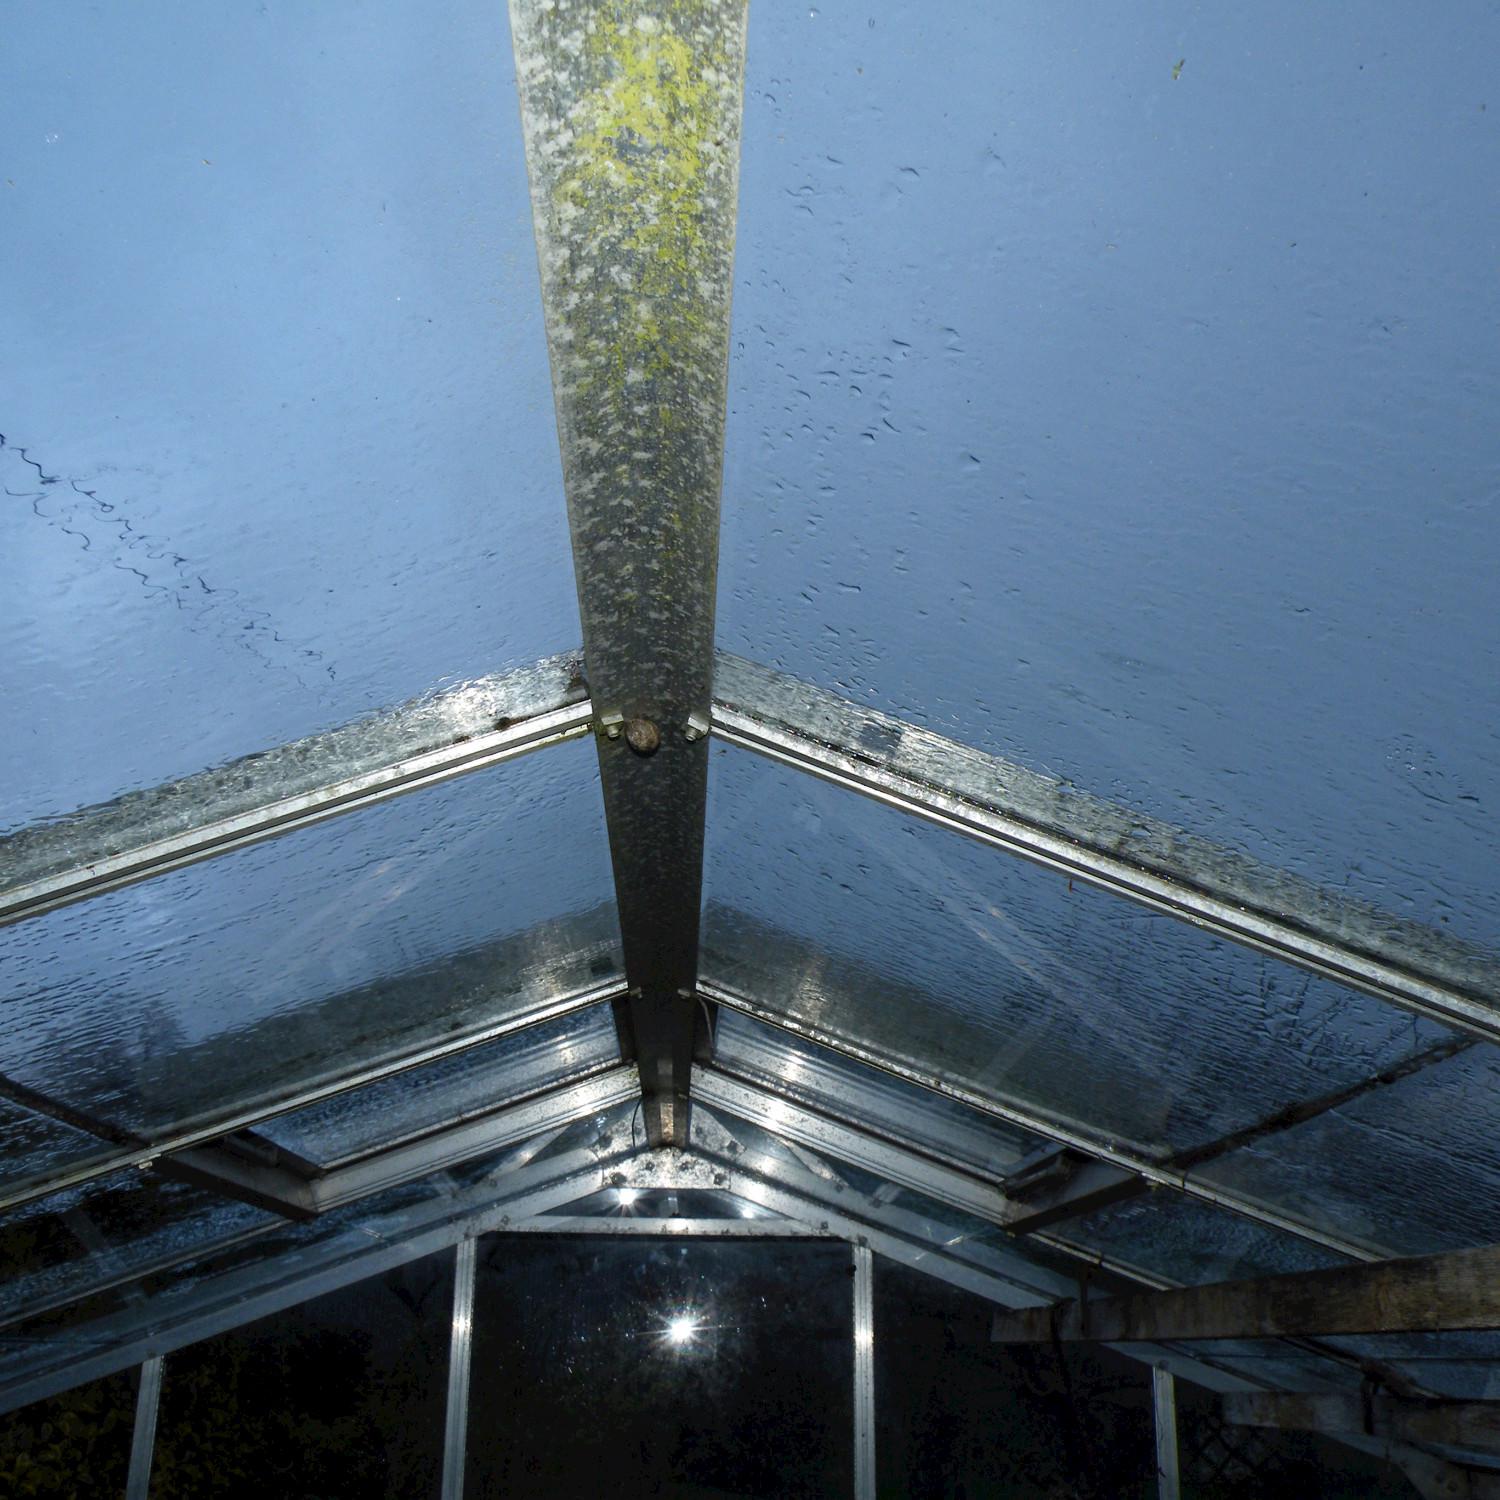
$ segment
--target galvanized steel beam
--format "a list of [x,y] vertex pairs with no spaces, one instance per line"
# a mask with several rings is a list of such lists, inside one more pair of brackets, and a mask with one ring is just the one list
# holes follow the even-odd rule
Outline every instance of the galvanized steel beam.
[[626,1031],[641,1072],[649,1139],[683,1142],[694,1039],[698,940],[726,377],[745,37],[745,0],[511,0],[511,18],[580,609],[631,1001]]
[[718,737],[1007,852],[1486,1040],[1500,1041],[1500,957],[1425,925],[1396,917],[1139,813],[1111,804],[1055,779],[859,705],[762,665],[720,653],[715,680],[714,732]]
[[0,842],[0,922],[3,926],[493,765],[589,731],[591,710],[576,654],[547,658],[530,667],[482,679],[346,726],[300,740],[11,834]]

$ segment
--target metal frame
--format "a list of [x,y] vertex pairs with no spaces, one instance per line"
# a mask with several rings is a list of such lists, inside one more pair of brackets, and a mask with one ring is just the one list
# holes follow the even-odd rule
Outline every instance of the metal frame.
[[636,1098],[640,1088],[635,1064],[611,1066],[557,1087],[519,1098],[395,1145],[367,1152],[332,1170],[306,1175],[274,1163],[255,1163],[220,1148],[197,1148],[156,1162],[157,1169],[168,1175],[304,1222],[356,1201],[556,1129]]
[[148,1500],[161,1386],[163,1362],[161,1356],[152,1356],[141,1363],[125,1500]]
[[699,987],[717,1004],[740,1012],[804,1038],[830,1052],[865,1065],[882,1069],[900,1078],[1119,1169],[1152,1184],[1171,1188],[1356,1260],[1373,1261],[1388,1258],[1390,1251],[1327,1233],[1232,1192],[1064,1126],[1011,1104],[923,1075],[814,1026],[768,1010],[721,985],[705,982]]
[[[643,0],[624,0],[605,15],[592,0],[511,0],[511,21],[587,671],[600,722],[599,762],[631,999],[621,1041],[640,1066],[648,1137],[655,1144],[686,1141],[689,1077],[695,1042],[697,969],[723,438],[745,40],[746,0],[695,0],[666,14]],[[627,66],[646,67],[655,79],[652,102],[630,112],[618,97],[617,74]],[[657,59],[673,56],[673,48],[696,59],[692,84]]]
[[451,1036],[386,1061],[261,1104],[174,1131],[148,1143],[143,1143],[53,1174],[41,1181],[0,1193],[0,1212],[128,1168],[149,1166],[161,1158],[200,1147],[306,1107],[480,1047],[522,1030],[584,1010],[598,1004],[617,1001],[625,992],[617,980],[544,1001],[476,1031]]
[[1431,927],[1400,919],[1228,850],[1154,819],[1102,801],[1056,780],[838,697],[762,665],[720,652],[717,663],[714,732],[717,737],[976,840],[1489,1041],[1500,1040],[1500,961]]
[[[508,1227],[577,1200],[607,1185],[613,1163],[631,1153],[628,1128],[620,1130],[623,1144],[612,1134],[599,1146],[572,1150],[450,1196],[433,1197],[414,1207],[393,1209],[388,1221],[339,1225],[328,1239],[303,1246],[294,1263],[262,1262],[210,1277],[189,1293],[124,1309],[90,1322],[86,1341],[74,1333],[54,1346],[55,1361],[0,1377],[0,1414],[196,1342],[457,1244],[461,1239]],[[313,1234],[324,1226],[305,1226]]]
[[471,1237],[459,1241],[456,1254],[441,1496],[443,1500],[462,1500],[464,1485],[476,1267],[476,1241]]
[[876,1424],[874,1357],[875,1328],[872,1250],[868,1246],[856,1244],[852,1247],[853,1267],[853,1393],[854,1415],[854,1500],[876,1500]]
[[269,751],[14,834],[0,842],[0,927],[34,916],[479,770],[589,732],[593,715],[573,657],[560,656]]

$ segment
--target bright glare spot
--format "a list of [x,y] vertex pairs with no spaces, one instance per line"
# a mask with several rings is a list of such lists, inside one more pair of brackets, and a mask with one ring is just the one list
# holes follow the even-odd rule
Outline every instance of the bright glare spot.
[[633,1188],[625,1187],[617,1190],[617,1197],[619,1205],[623,1207],[632,1206],[637,1200],[639,1196],[639,1190]]
[[689,1342],[696,1331],[696,1325],[690,1316],[680,1315],[671,1320],[667,1329],[667,1337],[670,1343],[676,1346],[681,1346]]

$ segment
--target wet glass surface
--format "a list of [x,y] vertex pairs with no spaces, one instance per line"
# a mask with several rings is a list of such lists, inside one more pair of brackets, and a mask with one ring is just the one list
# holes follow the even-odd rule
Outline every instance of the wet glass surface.
[[190,1120],[258,1104],[435,1041],[454,1040],[606,980],[619,971],[611,878],[592,746],[572,742],[7,928],[0,935],[4,979],[0,1067],[21,1081],[141,1135],[153,1136]]
[[749,44],[719,600],[721,645],[1412,917],[1443,924],[1493,949],[1500,931],[1492,832],[1500,794],[1500,617],[1492,603],[1500,540],[1493,522],[1500,386],[1500,284],[1492,274],[1500,153],[1489,59],[1500,45],[1500,16],[1487,6],[1453,6],[1438,19],[1398,6],[1273,4],[1214,12],[1177,0],[1152,12],[1062,13],[1048,3],[942,6],[906,1],[881,7],[791,6],[755,14]]
[[1176,921],[1149,912],[740,749],[720,749],[713,756],[705,885],[703,975],[761,1008],[894,1065],[1092,1137],[1165,1157],[1256,1124],[1290,1104],[1356,1082],[1448,1036],[1441,1028]]
[[1201,1169],[1205,1180],[1256,1200],[1277,1202],[1322,1229],[1365,1241],[1393,1255],[1430,1254],[1500,1242],[1500,1049],[1478,1042],[1462,1053],[1227,1156]]
[[620,1060],[618,1038],[609,1006],[600,1005],[519,1031],[500,1039],[271,1120],[258,1128],[260,1134],[323,1166],[379,1149],[386,1149],[412,1136],[499,1108],[525,1097],[592,1074]]
[[368,711],[575,645],[579,632],[506,9],[469,0],[437,10],[410,0],[369,9],[347,0],[314,9],[238,6],[128,14],[25,0],[7,11],[7,36],[18,65],[0,97],[0,135],[7,141],[0,334],[9,376],[0,417],[0,643],[9,728],[0,748],[0,829],[64,812],[352,719]]

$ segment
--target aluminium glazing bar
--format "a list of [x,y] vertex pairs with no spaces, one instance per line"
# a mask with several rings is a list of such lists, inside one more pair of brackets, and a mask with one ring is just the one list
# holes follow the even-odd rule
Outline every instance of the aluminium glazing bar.
[[729,319],[744,62],[746,0],[511,0],[512,30],[588,679],[596,710],[600,768],[630,995],[621,1044],[640,1064],[647,1135],[653,1143],[686,1140],[689,1079],[697,1020],[697,967]]
[[1401,919],[1164,823],[1091,796],[1061,782],[844,699],[761,665],[720,653],[715,678],[714,734],[727,743],[749,749],[918,817],[1428,1017],[1492,1041],[1500,1040],[1500,956],[1463,943],[1436,928]]
[[853,1318],[854,1484],[855,1500],[876,1500],[876,1434],[874,1348],[875,1338],[873,1256],[869,1245],[852,1246],[853,1264]]
[[412,1139],[365,1153],[334,1169],[307,1178],[273,1162],[259,1162],[236,1155],[223,1144],[194,1148],[159,1160],[155,1165],[164,1175],[244,1201],[294,1220],[305,1221],[344,1205],[553,1130],[635,1098],[639,1088],[636,1067],[630,1064],[614,1066],[477,1114],[471,1113]]
[[575,656],[558,656],[418,701],[363,721],[288,744],[48,823],[21,830],[0,841],[0,925],[6,925],[487,767],[588,732],[592,712]]
[[466,1237],[457,1245],[448,1380],[443,1468],[441,1500],[462,1500],[464,1486],[476,1261],[476,1241]]
[[148,1500],[161,1385],[163,1360],[159,1354],[146,1359],[141,1363],[125,1500]]

